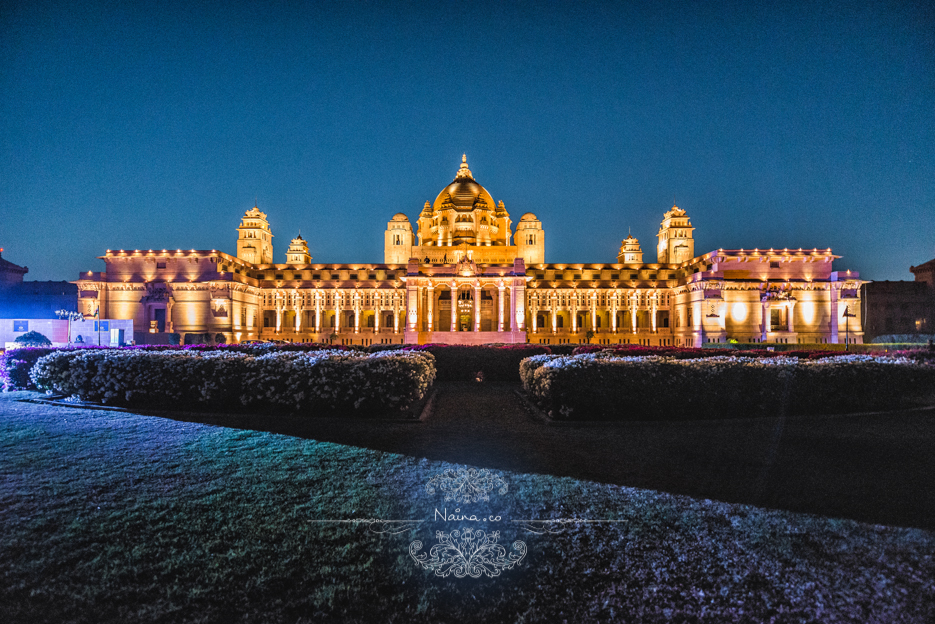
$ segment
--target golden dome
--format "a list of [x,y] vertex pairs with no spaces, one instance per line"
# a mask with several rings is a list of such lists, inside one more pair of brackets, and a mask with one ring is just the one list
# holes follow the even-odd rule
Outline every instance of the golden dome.
[[496,210],[496,205],[490,193],[482,186],[475,181],[471,172],[468,167],[465,154],[462,158],[462,162],[453,182],[447,186],[439,193],[432,206],[433,211],[452,209],[463,211],[468,211],[477,209],[484,210]]
[[523,215],[520,219],[521,223],[523,221],[529,222],[527,221],[538,221],[537,217],[533,214],[533,213],[529,212]]
[[404,222],[402,221],[408,222],[408,217],[403,213],[397,213],[392,217],[392,221],[393,221]]

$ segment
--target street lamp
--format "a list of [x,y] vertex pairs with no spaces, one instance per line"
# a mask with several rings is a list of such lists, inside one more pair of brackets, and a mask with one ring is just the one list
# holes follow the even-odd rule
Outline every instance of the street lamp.
[[846,351],[850,350],[849,349],[849,318],[855,317],[858,315],[849,313],[849,306],[846,306],[844,311],[843,318],[845,318],[846,328]]
[[69,311],[64,309],[60,309],[55,312],[59,319],[68,320],[67,335],[67,343],[71,343],[71,339],[70,326],[72,321],[82,319],[84,318],[83,314],[76,311]]

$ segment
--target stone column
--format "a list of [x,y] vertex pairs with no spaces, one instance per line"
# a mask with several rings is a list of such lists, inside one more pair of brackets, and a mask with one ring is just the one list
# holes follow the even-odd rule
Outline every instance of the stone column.
[[474,324],[474,331],[479,333],[481,324],[481,288],[479,283],[476,283],[474,287],[474,317],[475,315]]
[[458,313],[458,287],[457,282],[453,281],[450,283],[451,293],[450,328],[450,332],[454,332],[458,331],[457,321]]
[[652,333],[657,333],[657,314],[658,294],[654,292],[651,297],[651,327]]
[[315,332],[320,334],[321,328],[321,299],[322,295],[317,289],[315,294],[316,308]]
[[335,291],[335,300],[334,304],[335,312],[335,327],[334,332],[339,333],[341,325],[341,302],[340,304],[341,295],[339,291]]
[[833,283],[829,284],[830,310],[830,321],[831,343],[835,344],[839,344],[839,320],[841,312],[839,302],[839,294]]
[[354,318],[354,333],[358,334],[360,330],[361,295],[359,291],[355,291],[354,296],[353,302]]
[[557,332],[557,312],[556,308],[557,300],[557,295],[553,290],[549,295],[549,309],[551,317],[551,330],[553,334]]
[[408,298],[406,311],[407,315],[407,327],[409,332],[418,332],[418,307],[419,289],[412,279],[407,284],[407,298]]
[[299,333],[301,329],[301,319],[302,307],[301,303],[302,295],[296,292],[293,296],[293,300],[294,308],[296,316],[295,328],[295,332]]
[[276,327],[275,329],[276,333],[280,333],[282,324],[283,300],[283,296],[281,292],[277,292],[274,299],[274,303],[276,315]]
[[572,333],[577,333],[578,329],[577,320],[578,293],[575,289],[572,294],[571,319],[572,329]]
[[638,308],[639,296],[637,292],[633,292],[630,296],[631,327],[632,334],[637,334],[637,314]]
[[504,332],[504,302],[503,300],[505,288],[501,281],[498,285],[498,332]]
[[393,297],[394,326],[394,333],[397,334],[399,333],[399,293],[394,290]]
[[514,279],[510,284],[510,321],[511,331],[516,331],[518,326],[521,326],[521,323],[518,323],[518,311],[516,297],[517,288]]
[[771,330],[770,306],[768,300],[763,300],[761,305],[762,321],[762,326],[761,341],[764,342],[768,339],[768,334]]
[[430,281],[427,287],[427,308],[426,312],[427,320],[427,331],[434,331],[433,315],[434,293],[434,283]]
[[787,329],[790,333],[794,331],[794,323],[793,314],[796,301],[789,301],[787,305]]
[[374,308],[375,315],[374,328],[374,333],[378,334],[380,329],[381,315],[381,303],[382,293],[377,289],[374,294],[375,299]]
[[617,294],[615,290],[611,295],[611,323],[612,331],[615,335],[617,331],[617,319],[616,315],[617,311]]
[[597,332],[597,320],[596,313],[597,299],[597,295],[596,291],[591,291],[591,304],[590,308],[591,312],[591,321],[592,331]]

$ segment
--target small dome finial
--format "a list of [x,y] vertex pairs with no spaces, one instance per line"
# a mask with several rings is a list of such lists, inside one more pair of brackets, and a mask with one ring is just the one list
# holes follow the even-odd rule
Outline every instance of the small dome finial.
[[465,178],[473,180],[473,176],[468,167],[466,159],[466,154],[463,154],[461,163],[455,179],[460,179]]

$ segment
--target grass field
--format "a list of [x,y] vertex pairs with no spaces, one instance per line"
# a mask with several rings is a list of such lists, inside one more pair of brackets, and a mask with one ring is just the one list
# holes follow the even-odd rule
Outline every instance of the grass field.
[[[524,540],[529,551],[519,565],[496,578],[439,578],[418,567],[407,551],[412,540],[435,544],[435,531],[452,531],[469,523],[439,521],[434,511],[456,506],[424,491],[427,480],[455,464],[346,445],[116,412],[51,407],[16,401],[26,393],[0,395],[0,622],[310,622],[333,621],[429,622],[587,622],[591,621],[778,622],[927,622],[935,611],[935,534],[717,502],[562,477],[500,471],[510,490],[484,503],[457,506],[463,514],[501,515],[501,544]],[[528,534],[512,520],[570,518],[607,521],[570,525],[560,534]],[[331,522],[358,518],[413,519],[421,524],[399,535],[375,534],[364,524]]]

